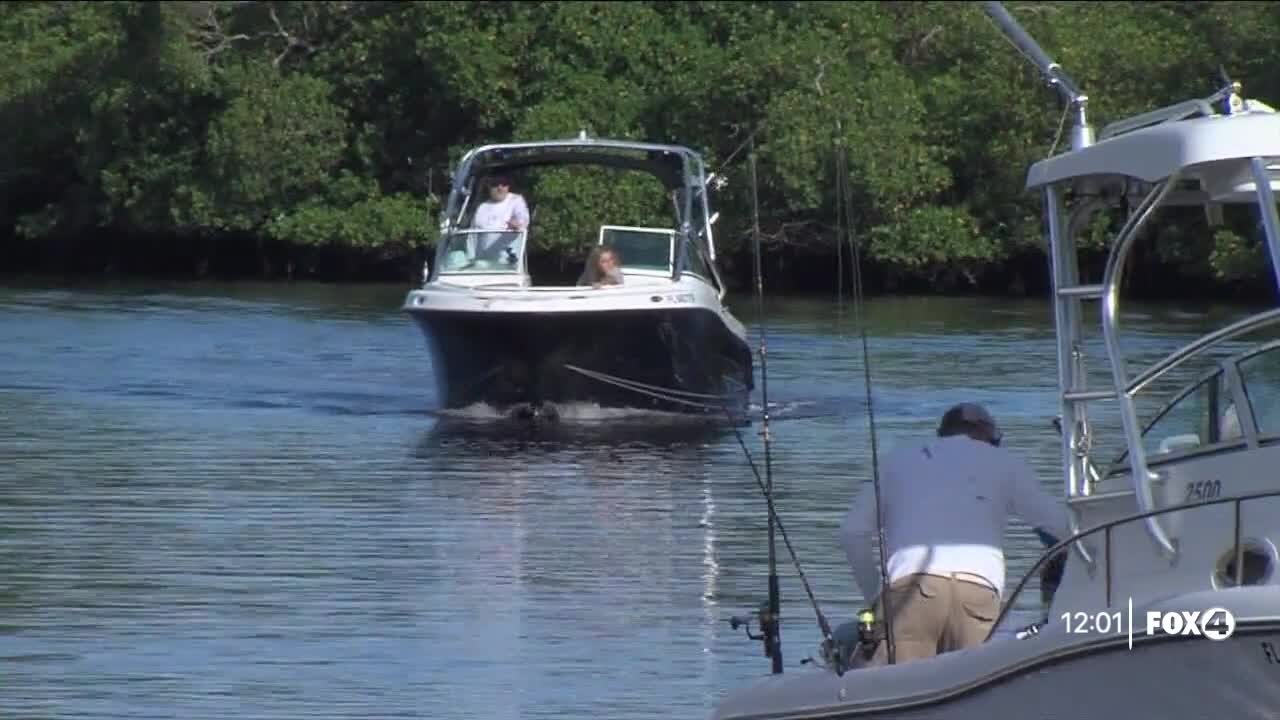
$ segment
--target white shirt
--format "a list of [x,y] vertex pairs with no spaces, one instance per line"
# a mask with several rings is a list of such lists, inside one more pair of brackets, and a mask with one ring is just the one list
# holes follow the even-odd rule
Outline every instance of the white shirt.
[[[958,571],[980,575],[1003,595],[1005,579],[1003,536],[1009,513],[1015,514],[1032,526],[1062,539],[1067,538],[1065,505],[1042,488],[1032,467],[1006,450],[960,435],[901,445],[885,456],[881,464],[881,501],[888,552],[886,564],[889,583],[916,572],[947,575]],[[856,581],[869,602],[879,595],[880,573],[873,546],[877,538],[874,489],[869,484],[853,503],[841,527],[841,540]]]
[[521,195],[514,193],[510,193],[501,201],[487,200],[479,205],[475,213],[472,224],[474,229],[497,230],[507,230],[509,222],[515,220],[521,227],[527,227],[530,219],[527,204]]

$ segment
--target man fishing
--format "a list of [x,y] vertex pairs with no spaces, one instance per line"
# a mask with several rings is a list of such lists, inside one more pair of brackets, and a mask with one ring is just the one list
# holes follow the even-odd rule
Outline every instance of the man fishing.
[[[1066,515],[1061,501],[1044,491],[1034,470],[1022,459],[999,446],[1002,435],[993,417],[980,405],[965,403],[950,408],[942,417],[935,440],[899,445],[882,460],[880,479],[888,592],[876,602],[875,618],[888,618],[897,664],[977,645],[986,639],[999,612],[1006,577],[1002,538],[1009,514],[1014,514],[1053,537],[1066,537]],[[881,573],[872,550],[878,532],[873,489],[868,488],[852,505],[842,525],[841,539],[856,581],[868,599],[879,595]],[[867,664],[888,663],[886,643],[881,640]]]

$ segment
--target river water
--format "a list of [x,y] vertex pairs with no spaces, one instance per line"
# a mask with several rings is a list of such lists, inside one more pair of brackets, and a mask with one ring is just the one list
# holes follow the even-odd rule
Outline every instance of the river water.
[[[423,340],[399,309],[405,287],[130,284],[51,288],[28,284],[0,288],[0,709],[22,718],[412,718],[455,719],[704,717],[721,694],[770,671],[760,647],[726,622],[766,598],[765,505],[733,430],[699,432],[614,419],[535,433],[494,423],[464,424],[434,415],[430,364]],[[1006,428],[1006,445],[1029,456],[1057,491],[1052,315],[1045,301],[884,299],[867,304],[877,438],[881,448],[911,434],[929,434],[945,406],[962,399],[986,402]],[[853,307],[830,300],[773,300],[767,314],[772,469],[780,514],[822,609],[836,623],[849,619],[861,602],[836,541],[841,516],[869,473],[868,422]],[[1238,310],[1206,307],[1136,307],[1125,316],[1127,349],[1150,360]],[[799,663],[818,647],[819,632],[785,548],[780,542],[786,672],[813,672]],[[1041,550],[1028,529],[1015,521],[1008,534],[1011,587]],[[740,432],[758,465],[764,462],[758,422]],[[749,297],[732,303],[755,337],[759,327]],[[1016,603],[1030,621],[1038,610],[1034,591]]]

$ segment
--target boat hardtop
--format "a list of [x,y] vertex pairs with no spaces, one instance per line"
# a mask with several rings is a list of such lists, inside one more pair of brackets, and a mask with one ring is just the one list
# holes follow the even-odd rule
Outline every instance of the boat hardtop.
[[1208,202],[1254,202],[1254,191],[1245,185],[1253,181],[1249,165],[1253,157],[1280,158],[1280,118],[1272,107],[1256,100],[1241,100],[1239,109],[1228,115],[1216,113],[1207,99],[1178,105],[1147,118],[1152,124],[1117,123],[1104,129],[1096,143],[1037,162],[1030,167],[1026,183],[1027,189],[1039,189],[1046,185],[1089,177],[1133,178],[1150,183],[1161,181],[1176,173],[1201,182]]

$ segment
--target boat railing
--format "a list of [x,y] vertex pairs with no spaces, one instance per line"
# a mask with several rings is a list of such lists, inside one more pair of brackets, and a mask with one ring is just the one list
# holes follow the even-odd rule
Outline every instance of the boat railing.
[[[1119,339],[1119,293],[1126,263],[1142,229],[1178,182],[1183,173],[1176,171],[1161,183],[1156,184],[1118,234],[1107,262],[1101,288],[1102,310],[1102,333],[1113,376],[1113,390],[1102,394],[1117,399],[1125,436],[1128,461],[1132,471],[1133,487],[1140,511],[1149,511],[1155,508],[1152,485],[1153,474],[1148,465],[1134,398],[1138,388],[1200,351],[1229,337],[1246,332],[1274,319],[1269,312],[1240,321],[1179,350],[1150,371],[1131,381],[1127,376]],[[1280,283],[1280,227],[1268,168],[1262,158],[1253,158],[1252,167],[1256,190],[1256,203],[1260,208],[1270,254]],[[1149,535],[1169,557],[1176,556],[1177,551],[1155,515],[1149,515],[1145,521]]]
[[1244,580],[1244,546],[1241,529],[1241,506],[1248,501],[1269,498],[1280,498],[1280,489],[1270,490],[1216,498],[1171,506],[1133,514],[1111,520],[1077,533],[1071,537],[1061,541],[1046,550],[1015,587],[997,617],[987,638],[989,642],[1016,603],[1017,599],[1032,577],[1037,576],[1045,565],[1060,553],[1064,552],[1071,546],[1099,533],[1103,535],[1104,600],[1107,608],[1112,606],[1112,531],[1116,527],[1166,514],[1197,509],[1208,506],[1220,505],[1229,503],[1233,505],[1233,587],[1241,587]]
[[1252,315],[1200,337],[1188,344],[1177,349],[1136,376],[1128,385],[1128,393],[1135,394],[1141,392],[1145,387],[1193,358],[1198,357],[1205,351],[1241,336],[1280,322],[1280,308],[1275,308],[1270,310]]
[[[1102,283],[1102,333],[1113,376],[1113,395],[1118,402],[1130,464],[1133,472],[1133,487],[1140,510],[1149,511],[1155,507],[1151,482],[1151,472],[1148,467],[1133,393],[1128,391],[1129,383],[1119,339],[1118,312],[1120,284],[1130,252],[1140,233],[1171,189],[1176,185],[1180,173],[1175,172],[1171,177],[1154,187],[1117,235],[1114,247],[1108,258]],[[1146,518],[1148,532],[1162,549],[1170,555],[1176,555],[1176,550],[1154,515]]]

